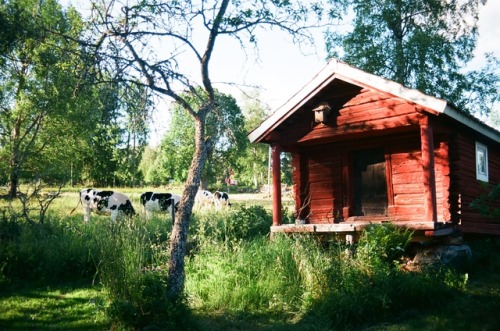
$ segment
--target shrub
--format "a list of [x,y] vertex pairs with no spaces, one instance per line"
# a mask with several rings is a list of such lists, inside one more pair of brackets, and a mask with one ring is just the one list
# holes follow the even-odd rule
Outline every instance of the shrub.
[[31,224],[14,220],[0,222],[0,234],[2,241],[0,249],[0,259],[3,263],[2,270],[4,277],[13,279],[33,281],[46,281],[55,282],[87,278],[95,274],[95,267],[93,259],[92,237],[86,229],[66,223],[62,223],[54,217],[41,224]]
[[404,256],[406,248],[411,241],[412,233],[409,229],[402,229],[389,224],[384,225],[371,225],[365,228],[361,236],[356,249],[356,259],[361,262],[374,266],[381,265],[389,263],[390,264]]
[[165,270],[146,270],[136,274],[134,278],[129,280],[127,295],[122,295],[113,299],[108,309],[108,313],[114,325],[115,329],[121,326],[134,329],[171,330],[189,330],[194,328],[191,322],[190,313],[184,299],[174,302],[170,301],[167,296],[167,274]]

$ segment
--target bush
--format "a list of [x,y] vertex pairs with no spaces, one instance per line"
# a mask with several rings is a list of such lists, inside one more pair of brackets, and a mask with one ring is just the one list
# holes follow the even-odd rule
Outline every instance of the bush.
[[403,257],[406,249],[411,240],[412,232],[407,229],[402,229],[389,224],[385,225],[371,225],[365,228],[361,236],[356,249],[356,259],[361,262],[375,267],[378,265],[389,264],[389,265]]
[[157,330],[189,330],[194,328],[191,323],[190,313],[184,299],[174,303],[167,298],[167,273],[163,270],[146,270],[136,274],[134,279],[129,281],[127,294],[113,299],[108,309],[108,313],[114,325],[115,329],[121,326],[128,328],[144,330],[146,329]]

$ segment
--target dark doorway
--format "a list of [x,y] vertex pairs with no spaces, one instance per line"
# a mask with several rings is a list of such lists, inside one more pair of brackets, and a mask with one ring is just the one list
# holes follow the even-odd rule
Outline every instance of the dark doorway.
[[385,166],[385,158],[383,149],[372,149],[359,151],[354,153],[354,188],[355,216],[382,215],[387,215],[387,208],[388,204],[387,193],[387,186]]

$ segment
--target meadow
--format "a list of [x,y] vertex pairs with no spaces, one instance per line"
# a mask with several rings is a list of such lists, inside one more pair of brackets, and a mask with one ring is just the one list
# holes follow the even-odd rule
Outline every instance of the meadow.
[[[369,228],[355,247],[332,240],[320,241],[310,236],[279,236],[269,239],[269,227],[271,223],[270,199],[261,194],[232,194],[232,206],[230,210],[218,212],[208,209],[195,210],[191,221],[186,262],[185,297],[179,302],[169,302],[166,297],[165,285],[167,277],[168,245],[171,223],[169,216],[158,214],[147,222],[141,214],[129,220],[113,223],[105,216],[92,215],[91,223],[84,224],[81,208],[69,215],[78,202],[77,189],[65,189],[47,210],[43,224],[31,224],[24,221],[18,202],[0,201],[0,329],[5,330],[423,330],[497,330],[500,324],[497,312],[500,306],[500,259],[497,255],[500,245],[498,238],[466,238],[474,253],[474,259],[461,270],[440,267],[420,272],[409,272],[404,267],[404,258],[409,252],[411,233],[388,226]],[[134,205],[140,212],[138,198],[142,190],[125,190],[131,197]],[[291,223],[290,200],[284,209],[284,214]]]

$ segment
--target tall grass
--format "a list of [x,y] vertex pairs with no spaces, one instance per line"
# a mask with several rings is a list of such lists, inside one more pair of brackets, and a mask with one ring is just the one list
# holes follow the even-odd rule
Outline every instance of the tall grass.
[[365,232],[356,248],[334,243],[326,246],[317,241],[317,237],[301,235],[292,237],[277,236],[271,241],[262,237],[230,244],[221,245],[213,241],[206,241],[197,254],[188,261],[186,289],[193,307],[206,311],[224,311],[232,315],[250,311],[307,320],[317,324],[320,320],[323,328],[343,329],[356,328],[373,321],[382,321],[392,317],[402,310],[412,307],[427,307],[441,303],[464,285],[464,279],[449,269],[436,270],[431,273],[409,273],[402,268],[398,259],[404,255],[411,236],[410,232],[389,227],[374,227]]
[[[384,226],[369,228],[356,246],[320,242],[317,237],[306,235],[269,237],[269,228],[272,218],[269,210],[257,205],[249,206],[242,205],[225,212],[195,212],[191,222],[186,265],[185,299],[180,302],[169,302],[166,295],[168,252],[168,241],[171,229],[170,217],[158,216],[147,222],[139,216],[123,222],[110,223],[108,217],[95,217],[87,224],[83,223],[81,215],[68,216],[66,212],[51,211],[43,225],[30,225],[7,215],[0,222],[0,286],[17,280],[60,281],[79,278],[104,286],[108,296],[107,311],[115,328],[138,329],[153,327],[164,329],[194,329],[189,309],[209,314],[216,311],[231,315],[260,314],[288,320],[300,321],[324,329],[355,329],[372,322],[379,322],[389,319],[402,310],[439,304],[462,289],[466,281],[458,274],[445,268],[427,273],[416,273],[405,271],[400,261],[411,238],[410,232]],[[74,200],[69,199],[65,204],[73,206]]]

